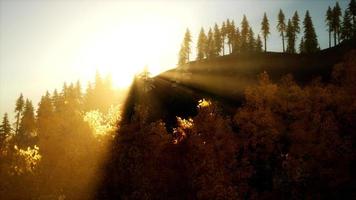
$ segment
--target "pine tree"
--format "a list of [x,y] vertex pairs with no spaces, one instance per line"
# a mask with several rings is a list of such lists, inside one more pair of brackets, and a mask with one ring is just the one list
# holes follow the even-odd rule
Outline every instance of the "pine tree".
[[214,34],[213,32],[214,38],[214,45],[215,53],[213,53],[217,56],[219,56],[222,49],[222,39],[220,30],[217,24],[215,22],[214,30]]
[[190,57],[191,50],[191,46],[190,48],[191,41],[192,41],[190,32],[188,28],[187,27],[185,34],[182,45],[181,44],[181,49],[179,53],[179,62],[178,60],[179,65],[182,65],[189,62],[190,60],[189,55]]
[[4,143],[6,139],[11,133],[11,129],[12,130],[8,117],[8,115],[6,112],[3,117],[2,123],[0,127],[0,152],[3,147],[4,145]]
[[203,28],[201,28],[198,39],[197,46],[197,60],[201,60],[205,58],[206,56],[206,51],[207,37]]
[[282,38],[282,42],[283,52],[285,52],[285,46],[284,42],[285,38],[284,37],[286,29],[285,18],[285,16],[281,8],[278,15],[278,19],[277,30],[279,31]]
[[39,137],[49,137],[49,133],[53,128],[53,124],[54,109],[51,97],[48,91],[44,96],[43,95],[38,105],[36,122],[37,128],[38,133]]
[[295,53],[295,34],[294,30],[295,30],[293,25],[290,19],[289,18],[287,25],[286,33],[287,41],[287,52],[290,53]]
[[207,52],[206,51],[207,58],[210,58],[215,57],[215,49],[213,33],[212,29],[210,28],[208,32],[207,42],[207,46],[206,50]]
[[301,41],[299,47],[299,52],[301,53],[305,53],[304,43],[304,39],[302,36]]
[[333,30],[333,12],[330,6],[329,6],[327,11],[326,14],[326,24],[328,28],[329,38],[329,49],[331,46],[331,33]]
[[333,9],[333,16],[332,20],[334,35],[334,44],[335,46],[338,42],[339,44],[340,38],[341,21],[340,19],[342,14],[341,9],[338,2],[336,2],[336,4],[334,8]]
[[16,118],[16,123],[15,132],[17,135],[19,131],[19,127],[20,121],[22,116],[21,115],[23,111],[24,107],[24,101],[23,96],[21,93],[20,95],[16,102],[15,108]]
[[233,47],[233,54],[235,54],[239,52],[240,52],[241,40],[241,35],[238,27],[237,26],[235,33],[235,35]]
[[33,144],[33,139],[35,135],[36,124],[35,122],[34,109],[31,101],[27,99],[26,98],[25,105],[23,112],[22,117],[19,128],[19,134],[17,135],[18,143],[20,146],[25,147],[30,145]]
[[233,53],[232,52],[233,46],[235,35],[235,24],[233,20],[232,20],[230,24],[230,27],[229,25],[227,32],[228,30],[227,36],[229,48],[229,54]]
[[225,45],[226,31],[226,26],[224,21],[222,24],[221,30],[221,34],[222,40],[221,38],[222,42],[222,50],[224,56],[225,54]]
[[[224,39],[227,39],[227,42],[226,42],[229,48],[229,53],[231,53],[231,51],[228,40],[228,36],[231,29],[231,24],[229,19],[226,20],[225,36],[226,38]],[[225,46],[225,42],[224,40],[224,44]]]
[[[294,46],[296,46],[297,42],[298,35],[300,32],[300,22],[299,15],[297,11],[296,10],[292,18],[293,31],[294,35]],[[296,53],[296,50],[293,52]]]
[[341,34],[341,38],[345,40],[353,38],[352,37],[352,28],[351,15],[349,10],[346,10],[344,13],[342,25]]
[[243,15],[243,19],[241,23],[241,51],[246,51],[248,47],[248,40],[249,28],[250,30],[249,24],[245,15]]
[[264,13],[263,19],[261,25],[262,34],[264,39],[264,50],[266,53],[267,49],[267,43],[266,45],[267,38],[270,33],[269,27],[269,23],[266,13]]
[[255,51],[256,47],[256,42],[254,37],[254,33],[252,29],[252,28],[249,29],[248,38],[248,51],[253,52]]
[[259,34],[257,35],[256,44],[256,52],[262,52],[263,51],[263,47],[261,39]]
[[307,10],[303,24],[304,28],[304,45],[303,43],[305,53],[310,53],[318,51],[318,43],[317,38],[314,27],[312,21],[311,17],[308,10]]
[[353,21],[354,28],[356,28],[356,0],[351,0],[349,4],[348,8],[352,17],[352,21]]

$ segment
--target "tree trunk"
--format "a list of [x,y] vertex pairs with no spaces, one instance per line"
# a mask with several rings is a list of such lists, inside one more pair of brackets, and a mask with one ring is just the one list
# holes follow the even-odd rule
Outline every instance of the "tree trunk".
[[334,31],[334,46],[336,46],[336,31]]
[[264,42],[265,52],[267,52],[266,39],[266,35],[264,38]]
[[331,46],[331,31],[329,29],[329,49]]

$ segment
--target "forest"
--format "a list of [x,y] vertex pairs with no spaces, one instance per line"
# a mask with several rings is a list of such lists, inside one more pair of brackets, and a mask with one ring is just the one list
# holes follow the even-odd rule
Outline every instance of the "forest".
[[[325,12],[325,22],[330,48],[342,48],[343,43],[351,45],[352,49],[343,55],[341,60],[334,64],[328,80],[317,77],[302,84],[291,74],[285,74],[276,82],[267,71],[255,75],[256,83],[243,87],[243,99],[227,112],[225,102],[211,96],[200,96],[194,105],[195,115],[174,116],[160,115],[154,105],[164,102],[162,97],[154,96],[161,84],[159,77],[151,77],[147,70],[137,74],[129,91],[113,89],[111,76],[103,77],[98,71],[94,80],[83,89],[80,81],[68,84],[64,83],[62,89],[44,93],[37,107],[21,93],[14,104],[13,113],[15,120],[11,121],[7,112],[2,118],[0,129],[0,199],[195,199],[353,199],[356,195],[356,153],[355,149],[356,101],[356,52],[355,48],[356,32],[356,0],[351,0],[346,10],[342,11],[338,3]],[[244,14],[240,28],[229,18],[220,25],[216,24],[206,32],[202,27],[196,45],[196,65],[229,55],[268,54],[267,42],[271,29],[268,16],[264,13],[261,24],[260,34],[255,35]],[[309,11],[306,11],[302,24],[297,10],[288,21],[281,8],[277,16],[278,22],[277,30],[280,34],[283,54],[315,55],[321,50]],[[200,74],[189,68],[192,62],[192,36],[187,28],[178,56],[178,68],[188,68],[183,74],[184,78],[194,79]],[[184,86],[182,82],[174,80],[172,84],[176,89]],[[171,99],[184,98],[177,95]]]

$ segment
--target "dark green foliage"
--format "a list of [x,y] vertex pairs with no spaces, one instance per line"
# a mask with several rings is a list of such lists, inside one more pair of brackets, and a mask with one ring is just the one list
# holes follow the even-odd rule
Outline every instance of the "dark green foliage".
[[341,34],[341,38],[344,40],[351,39],[353,35],[353,27],[352,27],[353,25],[351,19],[352,21],[351,17],[349,9],[348,11],[347,9],[344,13],[342,25]]
[[289,18],[286,30],[287,45],[287,49],[286,52],[290,53],[294,53],[296,52],[295,48],[296,34],[295,29],[293,25],[291,20]]
[[317,37],[315,31],[309,11],[307,11],[303,23],[304,30],[304,34],[303,39],[304,37],[303,47],[303,51],[301,52],[307,53],[311,53],[319,51]]
[[11,125],[8,118],[8,114],[6,113],[5,113],[0,126],[0,150],[2,149],[5,143],[6,138],[9,136],[10,136],[12,130]]

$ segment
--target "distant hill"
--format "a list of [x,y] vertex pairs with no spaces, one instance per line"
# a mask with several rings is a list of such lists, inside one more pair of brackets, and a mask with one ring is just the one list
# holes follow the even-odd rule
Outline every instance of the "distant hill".
[[152,120],[162,119],[167,122],[169,128],[173,126],[176,120],[176,116],[186,117],[195,115],[197,102],[201,99],[207,98],[221,102],[224,107],[223,113],[234,112],[237,106],[241,104],[246,87],[255,85],[259,74],[266,71],[273,81],[279,81],[281,77],[287,74],[292,74],[297,83],[303,85],[318,77],[319,77],[325,82],[329,81],[333,66],[341,61],[345,54],[356,47],[356,41],[346,41],[337,46],[317,52],[313,54],[293,54],[272,52],[262,53],[249,53],[223,56],[213,59],[191,62],[183,66],[164,72],[153,78],[150,84],[149,90],[143,90],[142,83],[135,81],[131,89],[131,91],[126,103],[126,109],[123,118],[130,119],[134,105],[143,101],[149,101],[155,112],[149,114]]

